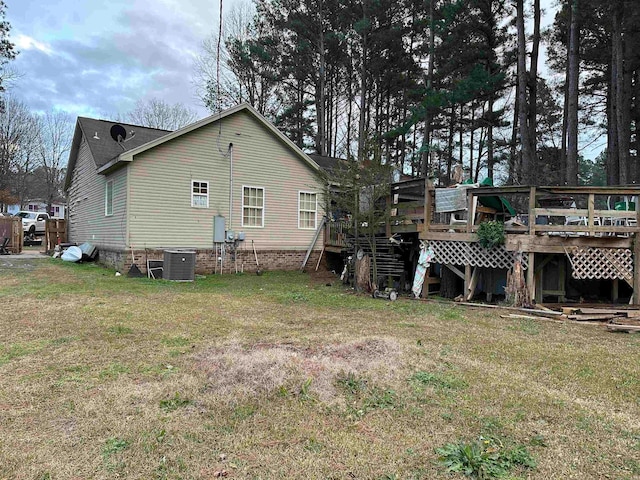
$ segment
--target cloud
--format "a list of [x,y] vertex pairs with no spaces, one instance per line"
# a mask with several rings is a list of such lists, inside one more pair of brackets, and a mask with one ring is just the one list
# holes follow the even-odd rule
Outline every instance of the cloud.
[[85,16],[70,14],[76,10],[70,0],[60,0],[62,15],[47,25],[44,19],[52,17],[51,4],[41,0],[32,0],[23,4],[22,16],[13,24],[16,35],[13,39],[21,52],[13,63],[16,70],[23,74],[12,93],[24,101],[35,111],[64,110],[74,114],[94,116],[106,113],[123,113],[131,109],[137,100],[155,97],[171,103],[180,102],[204,115],[206,111],[195,98],[191,83],[194,61],[203,39],[211,32],[216,14],[211,3],[200,0],[185,3],[174,0],[139,0],[133,3],[114,0],[106,10],[103,3],[91,2],[95,8],[87,8]]
[[14,41],[15,45],[19,50],[24,51],[35,49],[45,53],[49,54],[53,53],[51,47],[45,43],[36,40],[26,35],[20,34]]

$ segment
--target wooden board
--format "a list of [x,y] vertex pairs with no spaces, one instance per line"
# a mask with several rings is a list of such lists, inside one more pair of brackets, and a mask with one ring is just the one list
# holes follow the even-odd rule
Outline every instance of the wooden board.
[[[572,237],[568,238],[543,236],[523,235],[507,235],[505,243],[505,248],[509,251],[519,251],[541,253],[552,253],[565,254],[567,249],[575,246],[607,248],[632,248],[632,240],[629,238],[613,237]],[[563,227],[558,225],[557,229]]]
[[0,244],[6,237],[11,238],[7,248],[14,254],[18,254],[21,253],[23,245],[23,231],[21,218],[13,217],[8,217],[2,216],[0,219]]
[[57,244],[62,243],[66,243],[67,239],[66,225],[66,221],[63,219],[48,219],[46,222],[45,229],[46,249],[50,251],[54,249]]
[[619,309],[599,308],[585,307],[581,307],[580,310],[583,314],[601,314],[622,315],[627,316],[631,312],[628,310]]
[[612,324],[623,325],[633,325],[640,326],[640,319],[627,318],[623,317],[617,317],[611,321]]
[[573,315],[582,313],[582,310],[578,308],[574,307],[564,307],[563,305],[562,309],[562,313],[565,315]]
[[630,325],[609,324],[606,326],[607,330],[611,331],[630,332],[628,333],[636,332],[640,332],[640,326]]
[[574,315],[569,315],[566,317],[570,320],[581,321],[607,321],[615,318],[615,316],[610,314],[576,314]]

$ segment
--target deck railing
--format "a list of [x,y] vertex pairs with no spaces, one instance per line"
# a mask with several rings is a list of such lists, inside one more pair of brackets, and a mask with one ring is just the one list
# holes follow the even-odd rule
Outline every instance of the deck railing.
[[[452,222],[451,214],[425,221],[424,232],[444,232],[475,233],[479,226],[479,211],[484,209],[477,207],[481,202],[482,197],[494,197],[509,196],[519,198],[521,203],[528,206],[521,210],[516,218],[521,221],[505,225],[505,232],[515,234],[576,236],[625,236],[634,235],[640,232],[640,211],[629,198],[640,198],[640,187],[484,187],[467,189],[467,205],[472,207],[458,213]],[[596,208],[596,205],[610,204],[614,198],[627,198],[624,202],[629,209],[617,210],[613,208]],[[585,205],[570,207],[565,205],[559,206],[541,206],[541,202],[552,205],[554,198],[570,200]],[[425,200],[425,211],[430,212],[435,208],[433,195],[426,195]],[[556,204],[563,203],[559,199]]]
[[325,228],[325,246],[340,248],[346,247],[346,237],[347,231],[352,227],[352,222],[340,220],[341,221],[327,221]]

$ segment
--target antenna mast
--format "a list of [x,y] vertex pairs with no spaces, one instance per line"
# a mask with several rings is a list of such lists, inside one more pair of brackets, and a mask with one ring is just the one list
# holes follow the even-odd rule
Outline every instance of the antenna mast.
[[217,50],[216,73],[216,80],[217,96],[216,100],[217,106],[217,113],[219,114],[221,111],[220,83],[220,57],[222,34],[223,8],[223,0],[219,0],[219,31],[217,45]]

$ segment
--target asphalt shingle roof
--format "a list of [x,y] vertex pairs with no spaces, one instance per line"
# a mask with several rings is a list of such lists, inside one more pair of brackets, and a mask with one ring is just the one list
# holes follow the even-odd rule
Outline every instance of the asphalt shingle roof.
[[333,173],[336,168],[340,163],[345,161],[345,160],[337,158],[319,155],[317,154],[307,154],[313,161],[317,163],[320,168],[324,170],[328,173]]
[[[85,117],[78,117],[78,122],[90,149],[97,168],[101,167],[120,155],[122,153],[145,144],[170,133],[170,131],[151,128],[117,122],[103,120],[99,120]],[[119,124],[125,128],[127,135],[125,142],[120,144],[113,140],[110,134],[111,126]]]

